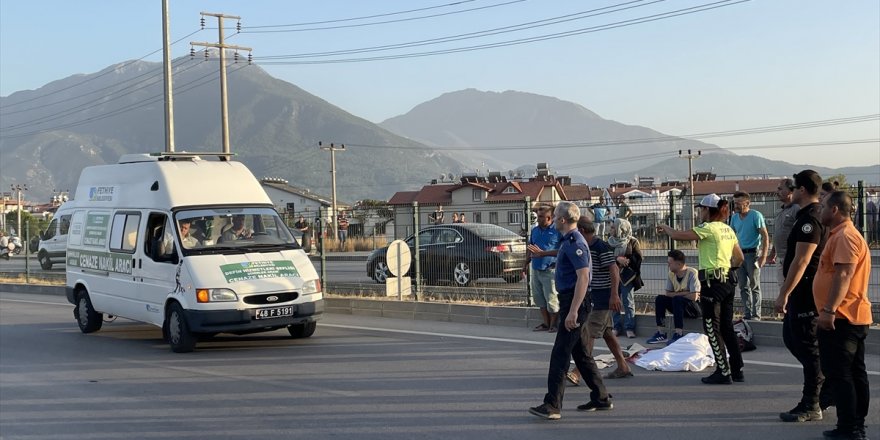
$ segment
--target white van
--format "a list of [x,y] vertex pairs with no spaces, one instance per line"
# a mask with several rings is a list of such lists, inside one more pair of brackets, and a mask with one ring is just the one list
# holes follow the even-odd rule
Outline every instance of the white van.
[[262,187],[246,167],[239,162],[203,160],[198,156],[175,153],[161,153],[153,155],[124,155],[117,164],[84,168],[71,206],[72,216],[67,251],[67,298],[75,305],[74,314],[83,333],[100,330],[105,313],[159,326],[174,352],[192,351],[198,339],[224,332],[242,334],[287,328],[292,337],[311,337],[325,308],[318,273],[283,222]]
[[65,203],[59,207],[45,231],[40,234],[40,238],[37,255],[38,260],[42,269],[46,270],[50,270],[55,263],[64,262],[65,258],[68,231],[69,231],[72,212],[70,203]]

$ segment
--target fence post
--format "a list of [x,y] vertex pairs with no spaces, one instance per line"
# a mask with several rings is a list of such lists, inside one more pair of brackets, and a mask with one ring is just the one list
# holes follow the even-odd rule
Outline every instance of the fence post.
[[857,182],[857,210],[856,208],[857,218],[856,222],[859,230],[867,241],[869,240],[867,232],[866,211],[866,202],[864,182],[862,179]]
[[327,293],[326,274],[326,258],[324,250],[324,245],[323,222],[321,209],[319,206],[318,214],[315,221],[315,231],[317,234],[317,245],[320,256],[320,260],[321,266],[320,273],[321,285],[324,292]]
[[30,273],[29,266],[29,223],[29,218],[26,222],[26,226],[24,232],[25,240],[23,244],[25,251],[25,264],[26,284],[30,284],[29,277]]
[[[670,203],[669,210],[669,226],[674,229],[675,227],[675,194],[670,193],[669,199]],[[669,250],[675,250],[675,242],[670,236],[668,239],[668,244]]]
[[[531,200],[530,196],[526,196],[524,203],[524,221],[526,225],[525,229],[526,231],[526,245],[528,246],[531,234],[532,224],[530,220],[530,216]],[[532,308],[533,304],[532,302],[531,279],[531,263],[527,261],[525,273],[527,297],[527,306]],[[525,254],[528,255],[528,249]],[[556,227],[554,225],[550,227]]]
[[413,290],[416,298],[419,300],[421,275],[420,266],[420,245],[419,241],[420,229],[420,225],[419,206],[417,201],[413,201],[413,219],[414,241],[414,254],[412,259],[415,265],[414,270],[415,277],[412,281]]

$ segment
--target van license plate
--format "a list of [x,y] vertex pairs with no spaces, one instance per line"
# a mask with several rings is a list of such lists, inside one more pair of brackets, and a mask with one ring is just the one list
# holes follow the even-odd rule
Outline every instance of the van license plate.
[[293,306],[286,306],[288,307],[267,308],[257,309],[255,315],[255,319],[265,319],[281,317],[292,316],[293,314]]

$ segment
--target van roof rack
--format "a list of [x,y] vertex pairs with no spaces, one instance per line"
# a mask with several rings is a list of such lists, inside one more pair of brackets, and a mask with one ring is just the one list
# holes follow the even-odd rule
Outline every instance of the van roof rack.
[[187,160],[200,159],[202,157],[209,156],[216,156],[221,161],[228,161],[237,154],[233,153],[217,152],[187,152],[164,152],[150,153],[150,156],[157,157],[159,161]]

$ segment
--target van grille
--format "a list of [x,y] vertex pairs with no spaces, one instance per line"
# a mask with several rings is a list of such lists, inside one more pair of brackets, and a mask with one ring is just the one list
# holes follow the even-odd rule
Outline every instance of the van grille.
[[243,301],[247,304],[259,305],[284,303],[292,301],[298,298],[299,294],[296,292],[282,292],[284,293],[279,293],[259,295],[252,295],[244,297]]

